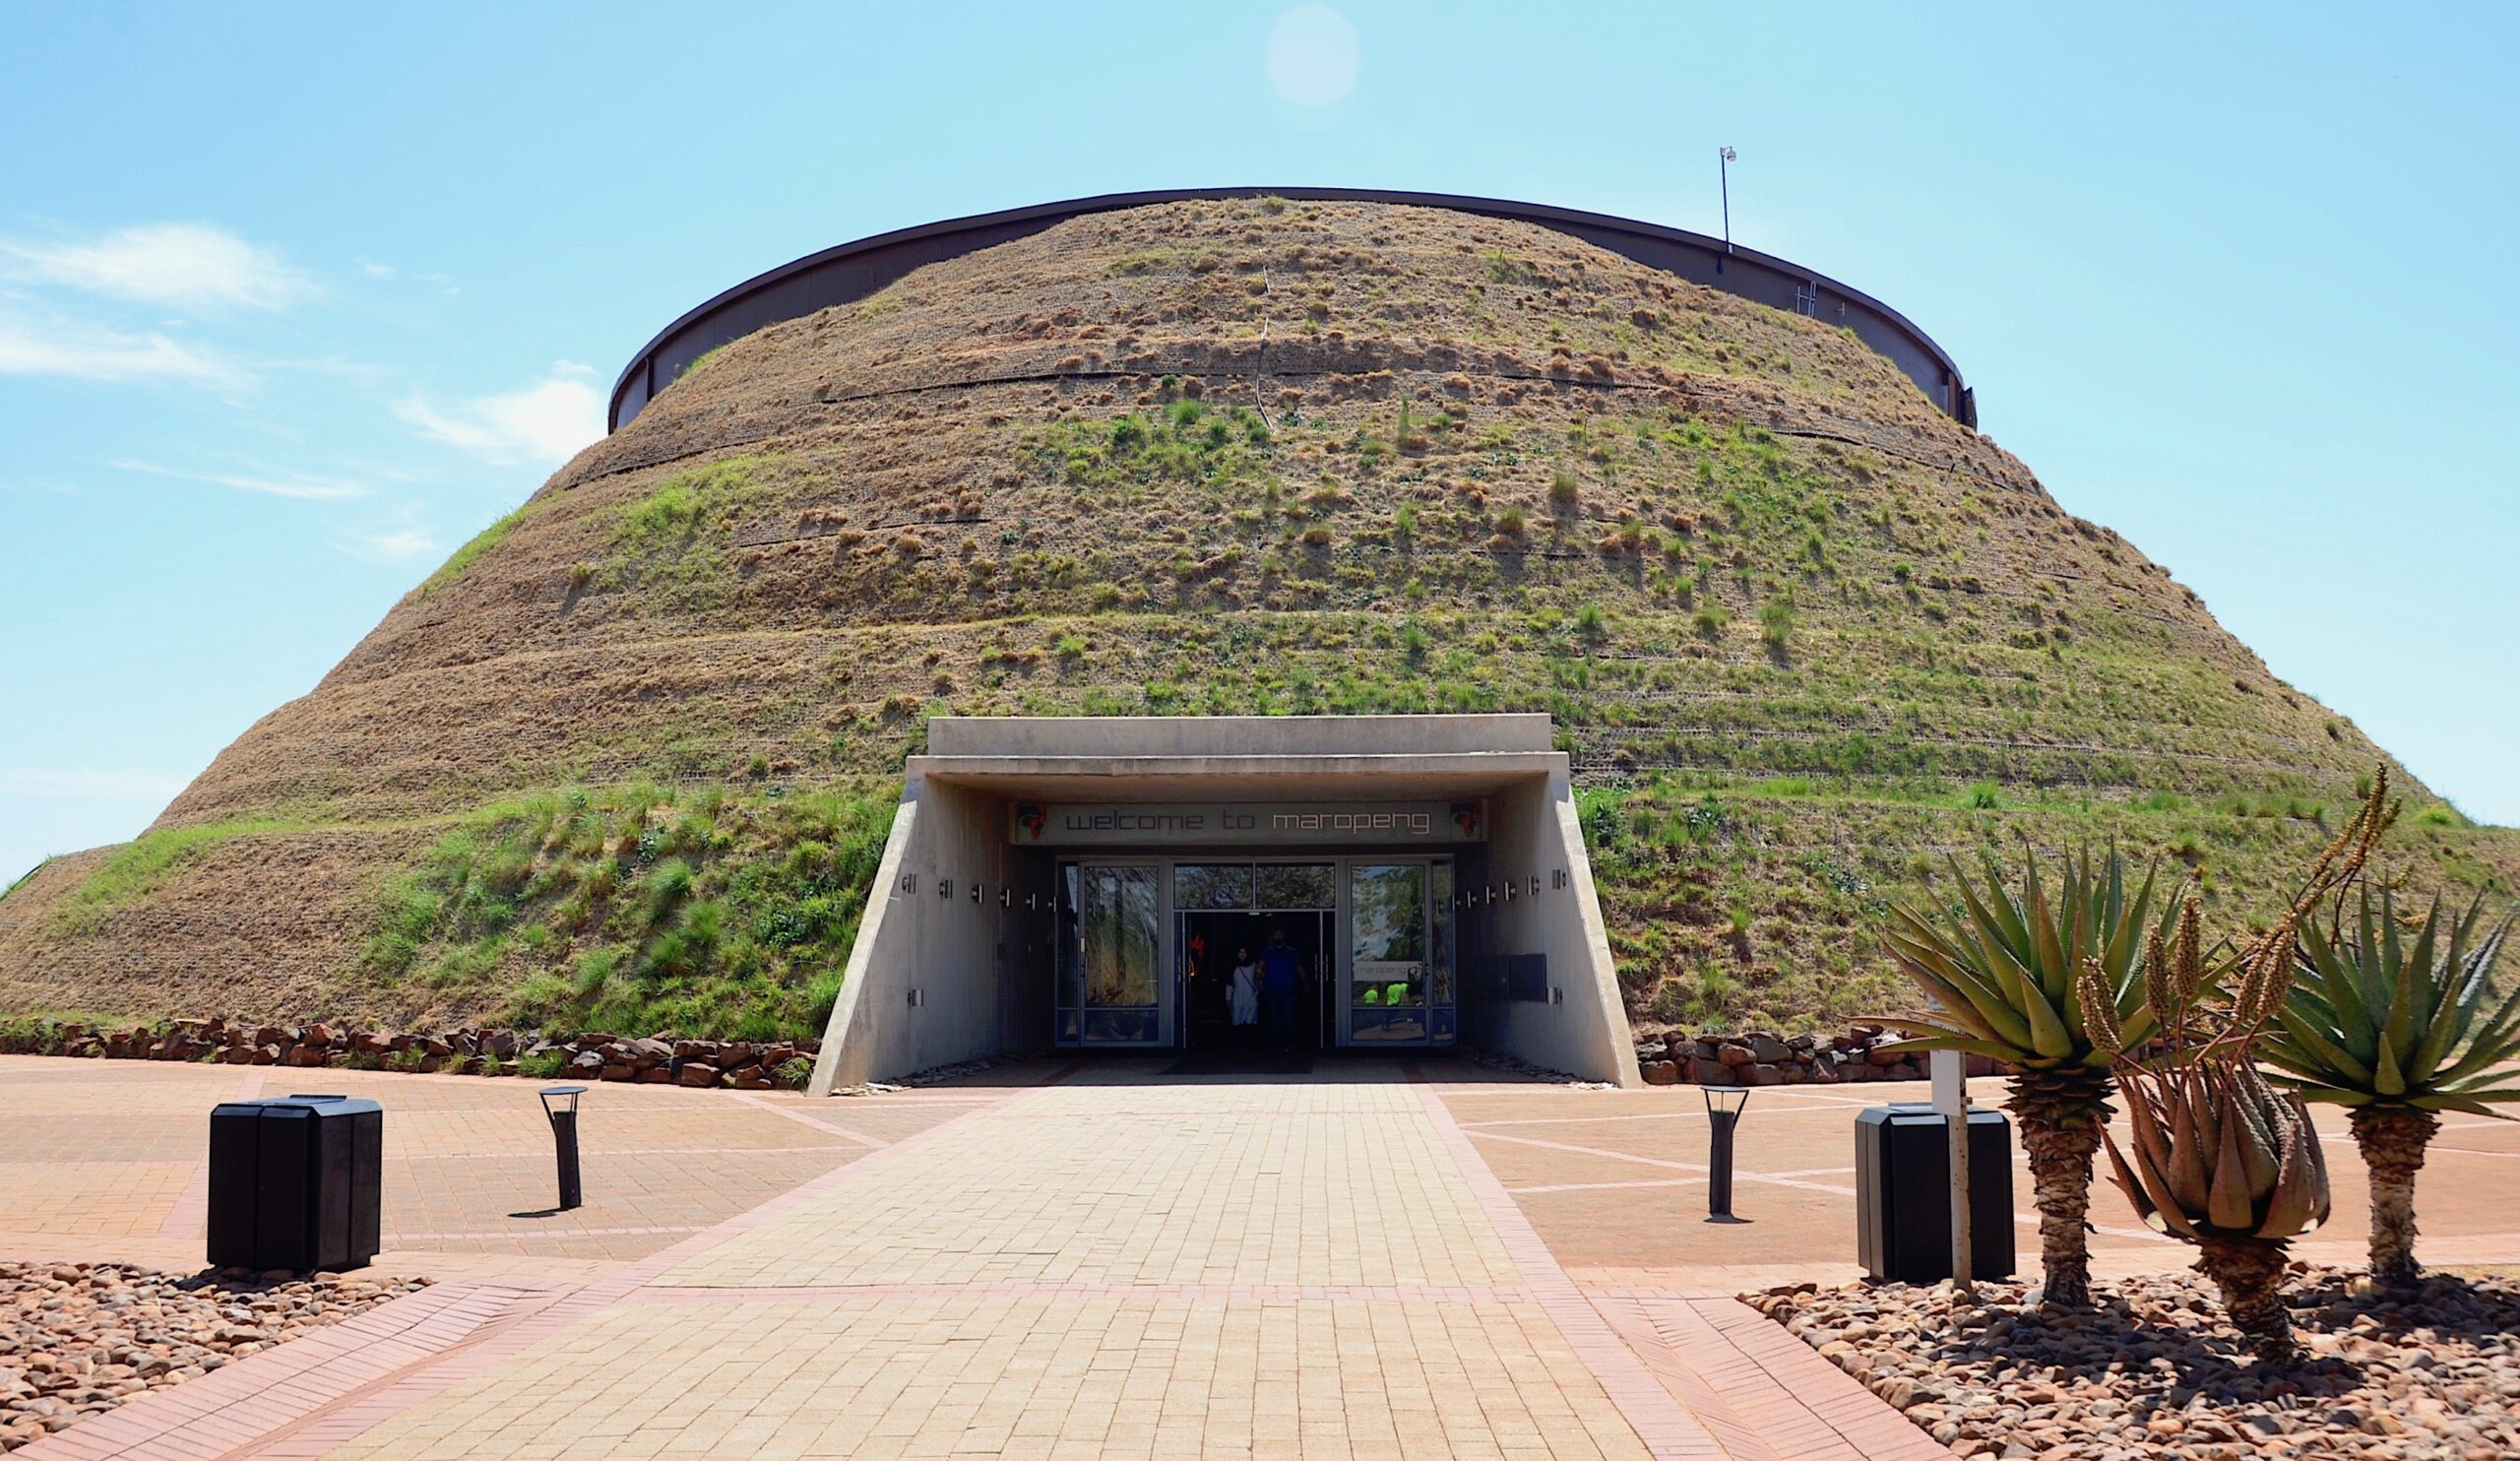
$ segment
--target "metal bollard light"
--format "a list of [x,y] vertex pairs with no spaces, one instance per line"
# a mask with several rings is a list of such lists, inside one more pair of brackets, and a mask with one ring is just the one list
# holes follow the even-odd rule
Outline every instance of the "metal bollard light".
[[[538,1094],[554,1134],[557,1161],[558,1200],[556,1210],[564,1211],[581,1207],[582,1194],[577,1122],[578,1101],[588,1088],[582,1085],[561,1085],[541,1089]],[[554,1106],[554,1098],[561,1098],[566,1104]]]
[[1711,1219],[1732,1219],[1732,1204],[1734,1128],[1746,1104],[1747,1088],[1701,1086],[1710,1121],[1709,1197]]

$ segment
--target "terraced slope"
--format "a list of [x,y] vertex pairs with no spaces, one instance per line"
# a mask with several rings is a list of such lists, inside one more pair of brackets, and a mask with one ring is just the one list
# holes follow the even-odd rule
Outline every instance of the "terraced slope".
[[[2023,464],[1941,414],[1850,334],[1699,288],[1538,226],[1400,206],[1246,200],[1166,205],[1089,218],[914,274],[875,298],[764,330],[716,353],[411,592],[309,696],[277,709],[220,756],[139,844],[59,860],[0,905],[0,1007],[671,1023],[691,1034],[797,1029],[830,997],[901,762],[928,715],[1548,710],[1574,752],[1621,969],[1643,1019],[1837,1020],[1898,997],[1866,932],[1880,906],[1946,850],[2026,835],[2043,845],[2110,837],[2201,867],[2217,894],[2247,902],[2383,754],[2348,722],[2273,676],[2190,593],[2112,531],[2062,512]],[[2520,871],[2520,833],[2470,827],[2420,790],[2397,852],[2418,883],[2506,888]]]

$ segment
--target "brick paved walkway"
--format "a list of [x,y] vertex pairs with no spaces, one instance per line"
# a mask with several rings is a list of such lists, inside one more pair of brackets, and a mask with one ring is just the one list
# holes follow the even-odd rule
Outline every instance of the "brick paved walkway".
[[952,1121],[888,1161],[842,1171],[783,1210],[706,1246],[597,1312],[356,1438],[339,1456],[553,1456],[592,1441],[618,1455],[717,1451],[847,1456],[1163,1457],[1649,1457],[1722,1454],[1668,1392],[1598,1373],[1606,1325],[1571,1326],[1552,1313],[1546,1290],[1573,1291],[1529,1234],[1500,1233],[1447,1142],[1449,1115],[1392,1071],[1370,1083],[1160,1085],[1110,1067]]
[[[1891,1092],[1762,1091],[1745,1125],[1734,1226],[1704,1221],[1704,1115],[1693,1091],[1590,1091],[1513,1082],[1462,1064],[1328,1061],[1312,1079],[1267,1083],[1164,1081],[1160,1062],[1017,1065],[962,1085],[849,1101],[606,1086],[589,1098],[589,1207],[548,1216],[548,1136],[527,1083],[325,1071],[322,1088],[378,1096],[388,1107],[387,1267],[437,1276],[433,1289],[69,1429],[11,1459],[554,1456],[598,1447],[609,1454],[1412,1457],[1724,1457],[1735,1461],[1927,1461],[1947,1454],[1796,1341],[1725,1295],[1763,1283],[1850,1274],[1849,1144],[1854,1111]],[[0,1057],[0,1255],[199,1262],[204,1114],[258,1074],[233,1068]],[[2513,1127],[2452,1122],[2426,1168],[2425,1254],[2429,1261],[2510,1261],[2520,1241],[2506,1227]],[[2125,1227],[2102,1192],[2095,1254],[2104,1269],[2182,1264],[2188,1255]],[[2360,1174],[2349,1140],[2328,1132],[2341,1211],[2360,1210]],[[304,1077],[262,1071],[267,1092],[299,1088]]]
[[[1033,1070],[1055,1084],[792,1106],[759,1115],[832,1138],[849,1159],[750,1209],[660,1242],[647,1256],[539,1285],[464,1266],[425,1294],[122,1408],[29,1448],[22,1461],[102,1461],[109,1457],[555,1457],[599,1447],[607,1455],[1418,1458],[1732,1458],[1919,1456],[1917,1431],[1858,1390],[1825,1416],[1790,1393],[1836,1372],[1790,1342],[1754,1421],[1725,1401],[1697,1366],[1762,1372],[1737,1343],[1672,1347],[1641,1301],[1597,1301],[1565,1274],[1431,1085],[1403,1063],[1377,1060],[1283,1083],[1165,1083],[1148,1063]],[[181,1197],[137,1204],[167,1224]],[[413,1107],[410,1088],[392,1087],[393,1110]],[[1781,1424],[1793,1450],[1759,1438]]]

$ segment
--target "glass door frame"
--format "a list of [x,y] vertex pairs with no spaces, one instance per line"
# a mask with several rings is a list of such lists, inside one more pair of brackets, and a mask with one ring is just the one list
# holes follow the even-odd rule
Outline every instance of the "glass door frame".
[[[1252,912],[1326,918],[1328,947],[1314,978],[1320,1007],[1313,1018],[1338,1049],[1396,1050],[1450,1047],[1458,1037],[1459,934],[1452,894],[1458,890],[1459,857],[1411,851],[1380,854],[1335,850],[1272,849],[1265,852],[1158,853],[1061,857],[1054,865],[1052,1046],[1062,1049],[1149,1050],[1178,1048],[1187,1040],[1185,914],[1210,911],[1176,906],[1175,871],[1179,865],[1327,864],[1334,883],[1332,908],[1315,910],[1258,909],[1256,896]],[[1071,948],[1065,902],[1069,870],[1091,867],[1152,868],[1156,880],[1157,998],[1152,1038],[1137,1041],[1086,1040],[1081,1018],[1074,1038],[1065,1033],[1068,1016],[1090,1007],[1064,1003],[1066,961],[1082,952]],[[1420,869],[1428,970],[1416,1008],[1423,1011],[1416,1037],[1356,1039],[1354,980],[1354,913],[1352,882],[1355,868],[1411,865]]]
[[[1340,900],[1347,860],[1337,854],[1275,850],[1262,854],[1195,854],[1166,857],[1165,890],[1172,918],[1172,986],[1177,1010],[1175,1044],[1186,1048],[1189,1043],[1187,916],[1205,913],[1245,913],[1261,918],[1313,920],[1318,929],[1318,945],[1329,967],[1310,970],[1315,998],[1310,1017],[1313,1033],[1308,1039],[1335,1047],[1344,1043],[1344,1028],[1332,1022],[1333,989],[1344,983],[1339,975]],[[1241,909],[1211,906],[1184,907],[1177,900],[1178,873],[1181,866],[1228,866],[1253,869],[1255,890]],[[1257,886],[1257,870],[1271,866],[1325,867],[1333,894],[1329,905],[1306,908],[1263,901]]]
[[[1172,916],[1169,858],[1158,856],[1122,856],[1062,858],[1054,866],[1054,955],[1052,1002],[1052,1045],[1057,1048],[1134,1050],[1159,1049],[1171,1047],[1177,1039],[1178,1003],[1171,974],[1175,921]],[[1084,1033],[1083,1012],[1098,1007],[1064,1000],[1067,960],[1082,957],[1082,926],[1075,931],[1079,946],[1071,950],[1066,897],[1071,870],[1082,880],[1086,868],[1149,868],[1154,874],[1156,901],[1153,920],[1155,999],[1152,1035],[1142,1040],[1093,1040]],[[1066,1023],[1071,1013],[1079,1016],[1076,1035],[1067,1034]],[[1148,1006],[1132,1005],[1099,1007],[1142,1011]]]
[[[1459,861],[1452,856],[1405,853],[1384,856],[1364,855],[1340,858],[1338,974],[1332,995],[1339,1003],[1336,1027],[1339,1048],[1356,1049],[1406,1049],[1450,1046],[1458,1038],[1458,926],[1453,918],[1452,896],[1457,885]],[[1359,1004],[1355,992],[1355,913],[1354,890],[1355,870],[1368,867],[1410,867],[1418,869],[1422,947],[1412,982],[1419,985],[1414,1003],[1401,1006]],[[1360,1012],[1385,1013],[1393,1007],[1418,1011],[1418,1034],[1404,1037],[1358,1036],[1357,1017]]]

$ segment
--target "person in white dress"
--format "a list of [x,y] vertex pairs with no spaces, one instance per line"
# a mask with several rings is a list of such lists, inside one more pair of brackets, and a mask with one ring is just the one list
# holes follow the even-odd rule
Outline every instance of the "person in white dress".
[[1229,1018],[1238,1047],[1248,1048],[1256,1034],[1260,1011],[1260,972],[1258,964],[1247,947],[1237,950],[1228,991]]

